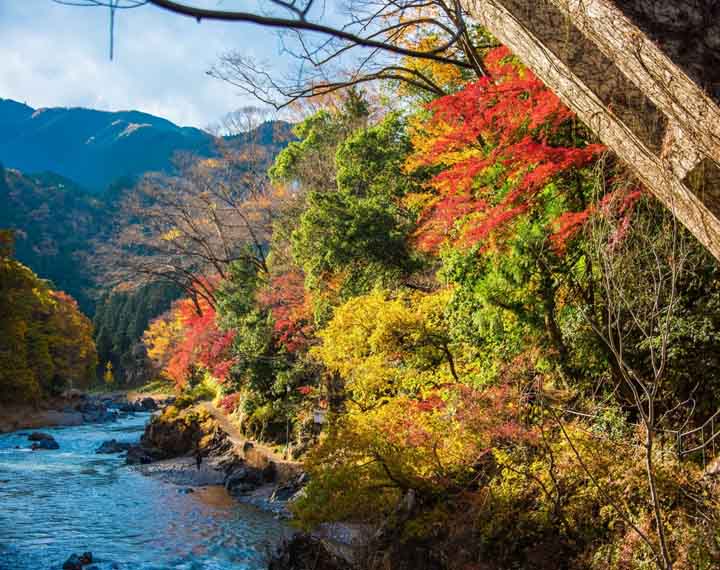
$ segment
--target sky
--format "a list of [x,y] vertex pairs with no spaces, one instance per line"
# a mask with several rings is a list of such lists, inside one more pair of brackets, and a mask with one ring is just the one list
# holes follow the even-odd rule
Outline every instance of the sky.
[[[0,0],[0,98],[14,99],[36,108],[58,106],[70,107],[79,106],[112,111],[135,109],[166,118],[182,126],[205,128],[221,119],[225,114],[245,105],[257,103],[228,84],[208,76],[205,72],[217,61],[218,56],[229,51],[240,51],[275,66],[287,66],[287,58],[281,56],[281,43],[271,31],[247,24],[210,22],[201,23],[148,6],[116,12],[114,61],[109,61],[109,16],[107,8],[83,8],[58,5],[49,0]],[[227,7],[229,3],[218,0],[202,0],[194,3]]]

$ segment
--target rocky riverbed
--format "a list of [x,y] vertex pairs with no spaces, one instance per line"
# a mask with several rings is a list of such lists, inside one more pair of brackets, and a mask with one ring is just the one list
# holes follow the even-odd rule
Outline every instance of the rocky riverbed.
[[[124,453],[95,453],[105,441],[136,445],[151,415],[146,412],[133,412],[112,422],[42,429],[59,445],[55,450],[30,451],[29,431],[0,435],[0,503],[2,507],[0,530],[0,570],[60,570],[72,554],[92,553],[94,561],[81,567],[102,570],[164,570],[170,568],[184,570],[265,570],[270,553],[290,532],[286,524],[274,515],[237,501],[216,479],[201,481],[190,467],[198,471],[188,459],[176,458],[178,473],[193,473],[192,478],[181,479],[143,470],[151,465],[134,466],[125,464]],[[215,472],[209,459],[199,472]],[[153,468],[160,470],[161,460]]]
[[128,413],[149,412],[157,410],[174,401],[173,397],[154,397],[139,395],[132,396],[122,393],[107,395],[91,395],[76,391],[69,391],[61,396],[40,402],[34,405],[21,405],[9,407],[0,407],[0,433],[6,433],[20,430],[50,427],[69,427],[88,424],[114,422]]
[[[263,446],[242,439],[223,416],[213,412],[212,406],[206,404],[178,412],[173,408],[155,418],[147,427],[137,447],[127,452],[126,461],[136,464],[138,472],[181,487],[183,493],[194,493],[206,487],[221,485],[238,502],[256,507],[272,514],[278,519],[290,519],[289,504],[301,494],[308,479],[299,462],[285,460]],[[349,570],[356,567],[374,530],[364,525],[337,523],[322,525],[311,534],[293,533],[285,538],[270,555],[267,564],[268,570]]]

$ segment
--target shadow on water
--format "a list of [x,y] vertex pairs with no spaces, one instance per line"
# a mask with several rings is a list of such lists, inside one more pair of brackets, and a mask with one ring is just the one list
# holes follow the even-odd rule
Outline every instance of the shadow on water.
[[257,570],[265,567],[267,552],[289,532],[285,524],[249,505],[238,504],[220,487],[199,488],[188,494],[178,492],[178,487],[140,474],[134,468],[126,466],[119,455],[95,455],[95,450],[103,440],[137,441],[149,416],[139,414],[113,424],[47,429],[61,445],[58,451],[29,452],[27,435],[9,434],[0,436],[0,570],[39,570],[59,568],[71,553],[89,550],[106,563],[98,566],[103,570],[113,561],[119,569],[150,570]]

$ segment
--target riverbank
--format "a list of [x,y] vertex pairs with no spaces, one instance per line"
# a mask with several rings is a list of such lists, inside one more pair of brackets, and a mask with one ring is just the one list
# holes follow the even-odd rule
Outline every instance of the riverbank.
[[[239,503],[254,506],[280,519],[291,519],[290,504],[301,494],[308,479],[301,462],[286,459],[269,447],[245,438],[223,413],[209,402],[203,402],[182,411],[171,407],[148,424],[141,439],[140,447],[151,460],[136,467],[137,471],[147,476],[178,486],[180,493],[195,493],[214,486],[222,486]],[[268,570],[346,570],[356,567],[376,529],[361,524],[336,523],[321,525],[310,534],[296,532],[268,556]],[[197,450],[200,450],[201,464],[197,464]],[[137,454],[129,456],[133,462]]]
[[302,463],[285,459],[269,448],[248,440],[210,402],[205,402],[181,410],[172,405],[158,415],[147,425],[138,445],[129,451],[126,457],[126,463],[136,465],[139,472],[173,484],[190,488],[219,484],[240,501],[254,505],[284,518],[290,516],[285,505],[302,487],[305,481]]
[[7,433],[20,430],[54,427],[70,427],[82,425],[86,423],[102,423],[115,420],[118,413],[124,413],[136,411],[153,411],[172,400],[172,396],[163,393],[119,392],[90,394],[74,391],[69,391],[63,395],[42,400],[32,405],[0,405],[0,433]]
[[289,533],[286,524],[273,515],[237,501],[220,485],[195,487],[193,492],[186,492],[186,485],[170,483],[158,476],[146,476],[139,467],[127,466],[121,454],[96,454],[103,442],[112,439],[128,444],[137,443],[151,414],[133,413],[112,423],[43,429],[59,442],[59,450],[30,452],[26,433],[0,435],[0,502],[3,506],[3,524],[0,529],[0,570],[59,570],[70,555],[90,551],[100,570],[160,570],[168,568],[203,570],[266,570],[269,552]]

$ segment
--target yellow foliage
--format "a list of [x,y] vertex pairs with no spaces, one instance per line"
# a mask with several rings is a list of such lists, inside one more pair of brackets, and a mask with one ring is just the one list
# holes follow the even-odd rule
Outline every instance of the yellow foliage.
[[182,319],[178,311],[171,314],[160,317],[151,322],[143,337],[143,341],[147,349],[147,353],[150,359],[161,369],[166,366],[172,354],[173,347],[182,339],[184,326]]
[[162,234],[161,239],[164,241],[173,241],[182,236],[182,232],[178,229],[174,228]]
[[411,294],[390,298],[386,292],[378,291],[352,299],[337,309],[333,318],[319,335],[323,342],[312,350],[313,356],[323,362],[327,369],[343,378],[352,402],[363,408],[372,407],[382,402],[389,396],[400,393],[420,393],[424,387],[441,385],[453,380],[450,366],[451,350],[444,319],[444,311],[451,293],[449,289],[432,294]]

